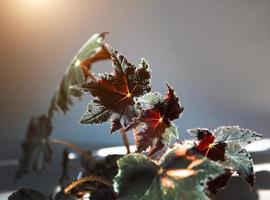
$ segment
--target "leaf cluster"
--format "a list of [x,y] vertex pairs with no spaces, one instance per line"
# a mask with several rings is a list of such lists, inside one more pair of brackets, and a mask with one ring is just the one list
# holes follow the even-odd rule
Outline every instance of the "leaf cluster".
[[[165,95],[152,91],[151,80],[151,72],[149,63],[144,59],[137,65],[131,64],[124,56],[104,42],[105,33],[93,35],[75,56],[67,70],[52,100],[47,113],[30,121],[25,141],[22,145],[22,155],[19,161],[19,167],[17,173],[17,177],[32,170],[38,173],[43,169],[45,163],[51,159],[51,150],[49,144],[49,137],[52,131],[52,125],[53,112],[60,110],[66,114],[72,104],[72,97],[81,97],[83,93],[89,93],[92,97],[85,113],[79,123],[91,125],[107,122],[111,124],[110,134],[119,131],[129,154],[124,156],[116,155],[110,155],[100,160],[95,158],[87,151],[66,142],[60,142],[81,154],[82,178],[77,179],[52,197],[48,197],[36,191],[29,189],[21,189],[8,198],[12,200],[27,199],[52,199],[56,200],[65,199],[75,200],[84,198],[87,194],[88,199],[148,200],[208,199],[213,197],[221,188],[225,187],[232,174],[236,173],[247,181],[252,188],[254,184],[254,175],[252,158],[245,148],[247,144],[259,140],[262,136],[256,132],[236,126],[222,126],[212,130],[204,128],[198,128],[187,130],[195,138],[191,141],[181,141],[174,121],[180,118],[184,109],[173,87],[166,83],[167,91]],[[111,58],[112,64],[112,72],[99,74],[96,78],[91,70],[91,66],[94,62]],[[68,177],[68,151],[64,149],[63,156],[61,182]],[[136,146],[136,152],[130,153],[129,142],[126,135],[132,130]]]

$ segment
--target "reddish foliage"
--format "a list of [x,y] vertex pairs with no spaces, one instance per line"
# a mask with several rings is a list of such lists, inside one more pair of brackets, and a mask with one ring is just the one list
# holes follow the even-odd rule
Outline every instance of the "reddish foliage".
[[107,74],[102,74],[97,81],[93,81],[82,86],[82,89],[87,92],[90,92],[95,99],[90,104],[88,112],[81,121],[81,123],[89,124],[100,123],[105,122],[109,120],[112,121],[112,127],[111,132],[115,131],[126,125],[132,118],[136,116],[134,106],[134,102],[133,98],[138,97],[150,91],[151,90],[150,79],[150,73],[149,68],[147,63],[144,59],[139,67],[134,66],[127,61],[124,56],[121,55],[117,52],[109,48],[113,63],[113,73]]
[[210,159],[215,161],[219,160],[223,161],[225,160],[224,156],[225,152],[226,143],[222,142],[215,143],[215,139],[214,135],[207,130],[201,130],[200,132],[199,130],[197,137],[199,141],[199,142],[196,146],[196,150],[202,154]]
[[144,128],[136,132],[135,137],[136,135],[135,141],[136,139],[137,150],[140,152],[147,149],[150,145],[151,148],[148,155],[151,155],[163,148],[165,144],[162,140],[163,139],[162,135],[165,133],[165,129],[171,126],[171,121],[178,118],[183,111],[183,106],[182,108],[179,102],[179,98],[175,94],[173,89],[167,84],[168,92],[163,101],[156,104],[150,108],[145,110],[141,110],[140,116],[138,118],[134,119],[132,123],[125,130],[131,130],[129,129],[137,127],[142,124],[146,125]]

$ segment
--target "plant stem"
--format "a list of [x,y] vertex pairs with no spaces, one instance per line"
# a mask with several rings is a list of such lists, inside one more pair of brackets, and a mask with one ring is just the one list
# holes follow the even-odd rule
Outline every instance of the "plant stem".
[[64,145],[65,146],[73,150],[83,156],[88,160],[90,160],[93,165],[95,165],[95,160],[91,154],[87,151],[81,148],[76,145],[70,143],[66,141],[58,139],[53,139],[49,141],[51,142],[51,143]]
[[93,81],[97,81],[96,77],[95,77],[90,71],[88,75]]
[[132,131],[133,129],[133,135],[135,143],[136,147],[137,145],[137,139],[136,135],[137,137],[137,132],[138,132],[137,128],[133,128]]
[[82,184],[86,182],[93,182],[93,181],[101,183],[111,188],[113,187],[112,183],[111,183],[107,180],[101,177],[97,176],[88,176],[86,177],[80,178],[80,179],[75,181],[69,185],[64,189],[64,193],[66,194],[70,192],[73,188],[77,187]]
[[121,129],[118,131],[120,131],[124,145],[125,145],[127,152],[127,154],[130,154],[130,147],[129,142],[126,131],[123,130],[125,129]]
[[92,62],[91,59],[87,59],[89,60],[86,60],[82,62],[81,62],[80,66],[83,72],[85,79],[89,78],[88,77],[92,79],[92,80],[96,82],[97,80],[95,76],[93,74],[89,68],[89,64],[93,63]]

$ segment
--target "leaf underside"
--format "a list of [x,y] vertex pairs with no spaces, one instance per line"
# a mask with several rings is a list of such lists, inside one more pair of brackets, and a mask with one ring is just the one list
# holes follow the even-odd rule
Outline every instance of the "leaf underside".
[[95,79],[90,70],[93,63],[101,60],[105,60],[110,58],[110,54],[105,47],[104,39],[106,34],[105,32],[98,34],[94,34],[84,45],[77,53],[71,62],[60,84],[51,101],[48,113],[49,113],[49,116],[53,116],[53,112],[60,109],[64,114],[69,110],[71,105],[73,104],[72,97],[81,97],[82,93],[81,91],[71,87],[74,86],[81,85],[85,83],[88,78]]

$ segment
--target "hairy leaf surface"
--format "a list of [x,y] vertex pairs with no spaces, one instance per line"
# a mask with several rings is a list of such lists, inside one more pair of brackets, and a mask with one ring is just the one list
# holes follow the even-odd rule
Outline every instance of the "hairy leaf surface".
[[255,174],[254,176],[253,161],[251,155],[244,149],[238,144],[229,144],[226,146],[225,161],[226,162],[222,162],[221,165],[228,168],[232,168],[234,170],[249,183],[249,184],[252,188],[254,184]]
[[238,126],[222,126],[218,128],[214,130],[213,131],[213,135],[216,137],[216,141],[214,142],[220,142],[224,141],[227,143],[236,143],[243,147],[244,147],[250,143],[258,140],[261,139],[262,135],[248,129],[242,129]]
[[189,132],[195,134],[198,140],[198,143],[195,148],[199,152],[210,159],[215,161],[219,160],[224,161],[225,159],[225,148],[227,144],[224,141],[216,142],[216,137],[207,129],[191,129],[193,130],[189,130]]
[[114,186],[120,200],[153,200],[157,199],[164,200],[178,200],[179,198],[185,200],[209,199],[206,194],[205,187],[208,181],[226,172],[216,164],[201,156],[193,154],[186,149],[178,145],[178,147],[168,151],[161,159],[160,163],[155,162],[141,154],[131,154],[126,156],[118,161],[119,169],[118,175],[116,177]]
[[252,186],[254,185],[254,177],[253,164],[251,156],[244,148],[248,144],[254,141],[259,140],[262,136],[255,132],[248,129],[242,129],[237,126],[222,126],[212,131],[210,131],[207,129],[198,128],[189,130],[190,133],[196,136],[199,141],[195,147],[197,151],[206,156],[210,159],[216,161],[225,168],[229,168],[235,171],[242,177]]
[[108,47],[110,52],[113,63],[113,72],[109,74],[105,73],[100,75],[99,79],[97,81],[93,81],[83,85],[82,88],[85,92],[91,93],[94,99],[89,105],[87,111],[81,120],[81,123],[86,124],[99,124],[103,122],[112,121],[112,127],[111,132],[115,131],[126,125],[136,115],[134,105],[134,97],[138,97],[150,91],[151,90],[150,79],[150,71],[148,63],[143,58],[138,68],[135,66],[129,63],[124,56],[120,54],[116,51]]
[[136,141],[137,149],[140,152],[147,149],[150,145],[151,148],[149,154],[149,156],[161,149],[167,144],[169,144],[172,138],[177,138],[178,136],[177,129],[171,121],[177,119],[183,111],[183,107],[180,105],[179,98],[175,94],[174,90],[167,84],[168,90],[167,95],[163,97],[158,93],[150,93],[138,99],[138,103],[141,107],[139,116],[133,119],[132,123],[126,127],[126,131],[136,127],[135,137]]

